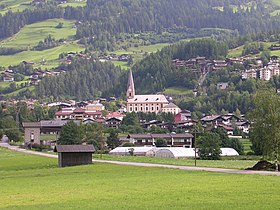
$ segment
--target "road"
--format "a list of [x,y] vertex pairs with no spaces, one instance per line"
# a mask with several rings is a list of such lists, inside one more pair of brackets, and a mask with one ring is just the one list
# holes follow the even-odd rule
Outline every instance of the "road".
[[[101,163],[105,163],[121,165],[133,166],[144,167],[159,167],[163,168],[176,169],[190,171],[203,171],[220,173],[237,174],[248,174],[267,175],[271,175],[280,176],[279,172],[266,171],[262,171],[242,170],[231,169],[215,168],[202,167],[182,166],[171,165],[159,164],[142,163],[130,162],[113,161],[105,160],[99,160],[93,159],[93,162]],[[16,146],[10,146],[9,144],[5,143],[0,143],[0,147],[4,147],[13,150],[29,154],[42,156],[54,158],[57,158],[57,155],[44,153],[22,149]]]

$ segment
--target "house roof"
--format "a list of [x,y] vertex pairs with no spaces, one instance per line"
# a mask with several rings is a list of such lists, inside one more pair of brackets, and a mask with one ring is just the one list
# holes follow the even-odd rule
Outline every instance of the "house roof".
[[54,152],[71,153],[75,152],[88,153],[92,153],[96,150],[95,149],[93,145],[56,145],[56,148],[55,146]]
[[85,111],[86,110],[81,108],[77,108],[72,112],[75,113],[84,113]]
[[165,96],[163,95],[135,95],[134,98],[130,99],[127,99],[127,102],[130,103],[144,103],[142,104],[147,103],[168,103],[168,102]]
[[217,119],[221,117],[220,115],[213,115],[209,116],[206,116],[201,119],[201,121],[212,121]]

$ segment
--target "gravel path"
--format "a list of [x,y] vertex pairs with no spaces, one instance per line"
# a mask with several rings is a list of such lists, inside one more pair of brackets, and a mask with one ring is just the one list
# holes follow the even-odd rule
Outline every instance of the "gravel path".
[[[148,167],[159,167],[166,168],[183,170],[194,171],[200,171],[215,172],[219,173],[240,174],[252,174],[267,175],[271,175],[280,176],[280,172],[265,171],[261,171],[241,170],[232,169],[214,168],[202,167],[182,166],[160,164],[140,163],[132,162],[110,161],[108,160],[97,160],[93,159],[93,162],[103,163],[107,163],[121,165],[133,166]],[[13,150],[24,153],[42,156],[54,158],[57,158],[57,155],[44,153],[22,149],[16,146],[12,146],[6,143],[0,143],[0,147],[4,147]]]

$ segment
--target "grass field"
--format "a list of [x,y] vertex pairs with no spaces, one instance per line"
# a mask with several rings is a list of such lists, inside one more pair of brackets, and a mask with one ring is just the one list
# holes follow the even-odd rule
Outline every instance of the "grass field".
[[251,148],[252,144],[249,139],[239,139],[243,145],[244,149],[244,153],[247,154],[248,152],[252,152]]
[[250,175],[240,175],[191,171],[182,171],[173,169],[151,168],[124,166],[97,163],[89,166],[84,166],[64,168],[56,168],[57,160],[44,157],[40,157],[22,154],[6,150],[0,148],[0,209],[7,209],[109,209],[227,209],[277,209],[280,200],[279,196],[280,190],[278,186],[280,183],[279,177],[270,176]]
[[[23,61],[30,61],[35,62],[35,67],[50,68],[55,67],[59,65],[58,57],[60,53],[73,51],[78,52],[83,51],[85,48],[79,45],[78,45],[76,41],[71,41],[76,32],[76,28],[72,28],[74,21],[68,21],[61,19],[53,19],[45,21],[25,26],[21,31],[14,36],[0,42],[0,47],[7,47],[20,48],[33,47],[37,45],[39,41],[41,41],[45,38],[50,34],[57,40],[63,38],[70,40],[62,45],[49,49],[41,51],[25,51],[18,53],[14,55],[6,55],[0,56],[0,66],[4,66],[6,67],[10,65],[16,65]],[[63,23],[63,28],[59,29],[54,28],[61,22]],[[47,60],[45,64],[41,66],[40,62],[43,60]]]
[[192,90],[186,89],[188,88],[178,87],[169,87],[171,88],[166,88],[164,92],[164,94],[171,95],[179,95],[177,96],[184,95],[193,96],[193,94]]
[[[10,38],[4,40],[0,42],[0,46],[2,47],[21,48],[29,47],[33,47],[37,45],[39,41],[43,41],[49,34],[53,36],[56,40],[58,40],[62,38],[67,39],[73,39],[73,37],[76,33],[76,28],[72,28],[73,25],[75,21],[68,21],[61,19],[51,19],[49,20],[40,22],[28,25],[21,29],[17,34]],[[60,22],[63,23],[63,28],[59,29],[55,28]]]
[[[224,158],[221,160],[197,160],[197,166],[204,167],[226,168],[231,169],[244,169],[252,166],[257,163],[260,158],[260,157],[255,156],[255,160],[250,159],[249,161],[245,156],[239,156],[241,157],[231,158]],[[138,162],[151,163],[166,164],[177,165],[190,166],[194,166],[194,159],[183,159],[161,158],[152,157],[140,156],[120,156],[106,155],[102,155],[102,159],[107,160],[112,160],[126,162]],[[97,154],[93,157],[100,160],[101,156]]]
[[[14,55],[0,56],[0,66],[3,66],[16,65],[25,60],[26,61],[30,61],[35,62],[35,67],[40,67],[44,68],[42,69],[55,67],[59,65],[59,62],[58,58],[59,54],[63,53],[64,52],[79,52],[84,50],[85,48],[80,46],[75,42],[69,42],[69,43],[53,48],[41,51],[25,51]],[[39,63],[43,60],[47,61],[46,62],[43,66]]]
[[[237,48],[231,49],[230,49],[228,54],[227,57],[237,57],[242,56],[242,52],[244,47],[244,45],[238,47]],[[272,51],[271,52],[268,48],[273,44],[279,44],[275,42],[262,42],[263,46],[264,44],[264,49],[270,51],[271,56],[274,55],[280,56],[280,50]],[[254,55],[257,56],[261,54],[259,54]]]
[[87,166],[83,166],[64,168],[56,168],[57,160],[49,158],[22,154],[6,150],[0,148],[0,194],[1,198],[0,209],[277,209],[280,199],[278,195],[279,190],[278,187],[280,181],[278,177],[271,176],[249,175],[240,175],[216,173],[191,171],[182,171],[174,169],[152,168],[122,166],[100,163]]
[[15,12],[19,11],[23,11],[25,9],[30,8],[30,6],[26,4],[28,4],[33,1],[31,0],[1,0],[0,3],[0,5],[4,5],[3,9],[0,9],[0,14],[2,14],[2,15],[9,11]]

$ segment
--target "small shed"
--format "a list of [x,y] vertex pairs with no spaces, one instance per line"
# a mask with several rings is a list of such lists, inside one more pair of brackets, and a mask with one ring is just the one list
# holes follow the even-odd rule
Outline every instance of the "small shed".
[[80,165],[92,164],[92,154],[95,150],[95,149],[93,145],[57,145],[54,150],[54,152],[58,152],[58,163],[59,167],[73,166]]

